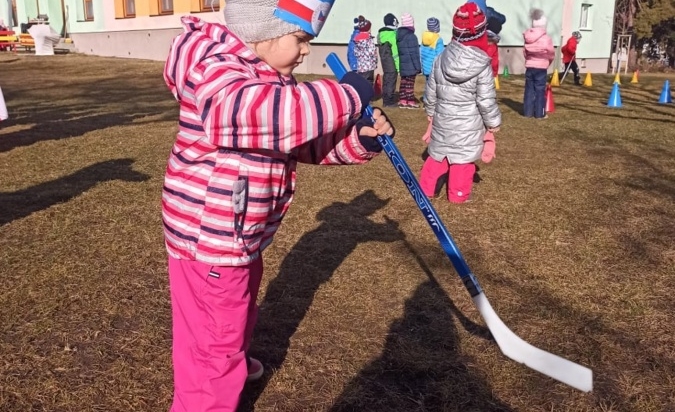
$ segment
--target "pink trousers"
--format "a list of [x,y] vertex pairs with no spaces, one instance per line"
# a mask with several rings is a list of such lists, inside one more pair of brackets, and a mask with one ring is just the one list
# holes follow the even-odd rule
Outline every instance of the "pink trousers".
[[448,164],[447,158],[440,162],[428,157],[423,165],[420,177],[420,185],[425,195],[429,197],[434,196],[436,183],[441,176],[448,173],[448,201],[455,203],[463,203],[468,199],[472,189],[473,183],[473,178],[476,168],[474,163],[464,164]]
[[174,372],[174,397],[170,412],[235,412],[248,374],[246,357],[257,318],[257,307],[256,300],[263,271],[262,257],[243,267],[218,267],[194,261],[176,259],[169,257],[169,271],[173,324],[173,347],[172,356]]

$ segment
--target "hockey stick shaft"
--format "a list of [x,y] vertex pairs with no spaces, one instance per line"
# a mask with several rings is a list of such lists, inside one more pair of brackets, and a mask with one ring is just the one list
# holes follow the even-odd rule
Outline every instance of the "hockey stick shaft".
[[[472,298],[491,333],[506,356],[546,375],[580,390],[588,392],[592,390],[592,370],[533,346],[517,336],[503,323],[489,303],[476,278],[469,268],[454,241],[427,197],[422,191],[420,185],[389,135],[377,136],[378,141],[416,203],[454,267]],[[327,57],[326,61],[336,77],[340,79],[348,72],[336,53],[330,53]],[[373,115],[372,107],[366,106],[365,113],[369,116]]]
[[572,64],[572,62],[575,62],[575,58],[576,56],[575,54],[569,64],[567,64],[567,67],[565,71],[561,80],[560,81],[560,85],[562,85],[567,75],[571,68]]

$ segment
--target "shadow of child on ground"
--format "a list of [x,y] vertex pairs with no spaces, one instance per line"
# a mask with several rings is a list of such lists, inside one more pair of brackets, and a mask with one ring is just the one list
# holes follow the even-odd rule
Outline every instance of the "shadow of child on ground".
[[241,402],[240,411],[252,411],[256,401],[273,375],[283,364],[289,349],[290,341],[312,304],[317,290],[330,279],[335,271],[360,243],[371,242],[394,242],[405,238],[395,222],[375,223],[368,217],[387,205],[389,201],[381,199],[370,190],[358,196],[349,203],[336,202],[320,211],[316,218],[323,223],[317,228],[303,235],[290,251],[280,266],[279,273],[269,284],[260,307],[259,318],[250,354],[261,359],[267,370],[261,380],[246,387]]
[[407,253],[413,253],[429,279],[420,285],[406,302],[403,316],[392,324],[381,356],[363,369],[347,386],[329,411],[334,412],[361,411],[399,411],[404,412],[453,411],[511,411],[512,409],[494,397],[488,384],[480,377],[472,373],[466,365],[472,361],[458,347],[457,329],[453,318],[454,314],[466,330],[475,335],[490,339],[489,330],[472,322],[461,313],[435,279],[432,272],[406,241]]
[[28,216],[35,212],[46,209],[56,204],[65,202],[85,192],[99,183],[112,180],[121,180],[129,182],[140,182],[150,179],[148,175],[134,171],[132,167],[133,159],[115,159],[94,164],[84,168],[70,175],[14,192],[0,192],[0,225],[4,225],[14,220]]

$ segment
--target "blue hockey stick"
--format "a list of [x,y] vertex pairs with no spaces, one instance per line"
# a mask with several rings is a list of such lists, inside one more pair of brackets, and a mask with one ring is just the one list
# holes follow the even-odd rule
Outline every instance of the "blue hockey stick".
[[[506,326],[493,309],[482,290],[475,276],[469,268],[451,236],[425,194],[421,190],[418,182],[396,146],[389,135],[377,136],[378,141],[432,229],[472,298],[492,335],[502,351],[506,356],[535,370],[575,388],[585,392],[591,392],[593,385],[592,370],[568,360],[533,346],[519,337]],[[347,72],[345,66],[334,52],[327,56],[326,61],[336,77],[340,80]],[[372,109],[369,105],[366,109],[366,115],[373,116]]]

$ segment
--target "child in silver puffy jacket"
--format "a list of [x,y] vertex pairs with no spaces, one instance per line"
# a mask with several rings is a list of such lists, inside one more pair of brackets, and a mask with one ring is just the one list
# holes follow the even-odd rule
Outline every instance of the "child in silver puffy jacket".
[[421,171],[420,182],[423,193],[432,198],[438,178],[448,173],[448,200],[453,203],[463,203],[469,200],[473,184],[473,177],[476,170],[475,161],[481,158],[486,132],[498,132],[501,122],[501,113],[498,107],[490,58],[487,54],[486,16],[474,3],[466,3],[459,8],[453,18],[453,40],[436,60],[426,88],[427,103],[425,109],[432,126],[427,158]]

